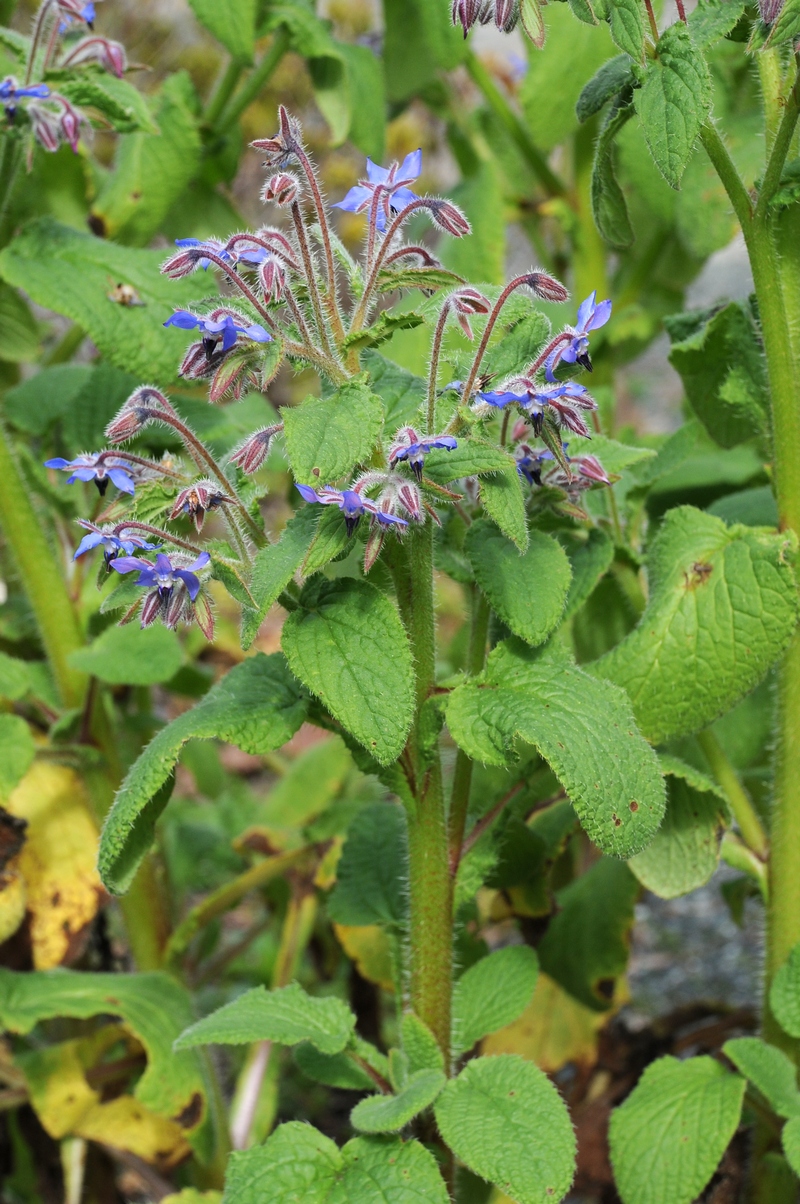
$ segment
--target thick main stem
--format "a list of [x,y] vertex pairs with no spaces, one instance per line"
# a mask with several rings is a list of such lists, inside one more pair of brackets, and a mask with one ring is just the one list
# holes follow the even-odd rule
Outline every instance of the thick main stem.
[[[461,857],[468,810],[473,768],[473,761],[459,748],[456,759],[448,818],[449,863],[452,876],[456,874]],[[477,586],[473,586],[472,610],[467,670],[472,675],[480,673],[484,664],[490,614],[489,605]]]
[[450,1059],[453,885],[449,869],[447,829],[439,752],[426,757],[421,736],[421,713],[435,681],[435,624],[433,594],[433,529],[430,521],[398,550],[394,565],[398,604],[410,638],[416,665],[416,711],[406,750],[406,762],[410,765],[415,806],[409,817],[410,903],[410,992],[413,1009],[435,1035],[448,1067]]

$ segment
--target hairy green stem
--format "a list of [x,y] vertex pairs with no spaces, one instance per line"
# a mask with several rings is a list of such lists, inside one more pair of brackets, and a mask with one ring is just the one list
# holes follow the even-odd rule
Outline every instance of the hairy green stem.
[[86,676],[71,668],[68,662],[70,654],[82,646],[83,640],[76,615],[66,587],[60,565],[40,525],[4,429],[0,425],[0,524],[20,571],[25,590],[35,615],[44,646],[63,702],[68,707],[79,707],[87,687]]
[[[459,748],[456,759],[448,817],[449,862],[451,874],[456,874],[461,857],[468,810],[473,768],[473,761]],[[467,669],[470,676],[482,672],[485,660],[490,612],[489,604],[477,586],[473,586],[472,603]]]
[[474,53],[468,52],[465,58],[465,65],[473,81],[479,89],[495,117],[503,125],[527,163],[549,196],[564,196],[567,190],[564,184],[550,167],[545,156],[535,144],[526,125],[510,106],[495,83],[489,71]]
[[747,846],[762,860],[766,860],[769,853],[769,843],[765,830],[749,796],[743,786],[733,766],[713,730],[707,729],[698,735],[697,739],[707,759],[713,775],[725,794],[742,837]]
[[450,1059],[452,972],[452,930],[453,886],[449,868],[448,839],[439,750],[426,754],[423,737],[421,713],[435,682],[435,624],[433,590],[433,524],[428,521],[422,529],[412,533],[392,560],[399,608],[410,638],[416,665],[416,711],[404,756],[416,805],[409,817],[410,907],[410,992],[413,1009],[434,1033],[448,1067]]
[[226,132],[257,97],[289,49],[290,35],[282,28],[276,33],[270,46],[261,60],[227,107],[223,109],[215,124],[216,131],[220,133]]
[[210,98],[203,117],[204,123],[209,126],[213,127],[233,93],[238,83],[245,65],[238,59],[232,58],[220,78]]

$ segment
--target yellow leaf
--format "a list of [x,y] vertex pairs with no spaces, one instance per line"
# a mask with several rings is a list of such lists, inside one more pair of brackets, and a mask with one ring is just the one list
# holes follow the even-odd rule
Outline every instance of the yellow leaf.
[[0,875],[0,944],[15,933],[24,919],[26,908],[26,892],[24,880],[19,870],[19,857],[14,857],[8,864]]
[[484,1039],[482,1053],[488,1056],[505,1053],[515,1053],[534,1062],[545,1072],[554,1072],[568,1062],[590,1065],[596,1060],[598,1033],[608,1018],[608,1013],[598,1013],[577,1002],[544,973],[540,972],[533,998],[528,1007],[515,1022]]
[[73,771],[63,766],[35,762],[21,783],[12,793],[6,805],[12,814],[27,821],[26,841],[19,855],[19,868],[27,893],[27,909],[30,914],[34,964],[37,969],[48,969],[61,964],[79,949],[82,935],[93,919],[104,896],[102,885],[96,869],[98,834],[81,781]]
[[21,1055],[18,1062],[24,1074],[33,1107],[44,1129],[54,1138],[80,1137],[129,1151],[149,1162],[167,1170],[191,1152],[179,1126],[172,1120],[156,1115],[130,1095],[122,1095],[106,1103],[101,1102],[100,1092],[87,1081],[86,1071],[103,1063],[101,1059],[114,1045],[121,1044],[124,1052],[141,1047],[130,1039],[122,1026],[111,1024],[88,1037],[75,1039]]
[[178,1192],[172,1193],[162,1198],[161,1204],[221,1204],[222,1192],[213,1190],[203,1191],[193,1187],[187,1187]]
[[363,926],[347,926],[334,924],[334,929],[338,940],[349,957],[354,961],[361,976],[390,992],[394,992],[393,953],[390,939],[383,928],[377,925]]

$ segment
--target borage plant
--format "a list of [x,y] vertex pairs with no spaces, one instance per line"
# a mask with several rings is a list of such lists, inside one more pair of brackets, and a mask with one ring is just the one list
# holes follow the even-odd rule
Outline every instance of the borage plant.
[[[612,480],[590,443],[596,402],[572,373],[591,370],[589,337],[610,318],[611,304],[591,296],[580,305],[577,321],[554,334],[535,301],[566,302],[567,290],[547,273],[533,269],[500,288],[477,288],[445,271],[426,245],[403,241],[404,227],[419,212],[452,237],[467,237],[470,226],[454,203],[413,192],[420,154],[386,170],[369,163],[366,177],[339,205],[368,215],[365,258],[356,264],[337,240],[297,123],[281,108],[278,135],[255,144],[267,157],[263,199],[289,212],[291,231],[268,227],[220,241],[184,239],[162,268],[170,278],[215,268],[226,294],[166,319],[165,326],[199,331],[180,368],[184,378],[209,381],[212,402],[268,385],[284,361],[317,369],[323,394],[274,415],[221,464],[157,387],[137,387],[107,428],[108,449],[48,463],[116,493],[87,529],[75,557],[102,549],[101,581],[114,572],[122,578],[107,606],[127,606],[123,622],[197,623],[209,639],[214,631],[208,577],[219,579],[243,606],[242,643],[247,649],[274,601],[286,607],[281,653],[255,655],[227,674],[196,708],[161,731],[130,770],[107,820],[99,852],[102,880],[117,894],[127,889],[151,841],[181,747],[189,737],[222,737],[260,754],[281,746],[306,720],[342,736],[360,768],[378,778],[387,793],[352,829],[339,865],[330,914],[344,923],[385,922],[394,933],[399,1045],[386,1056],[354,1033],[354,1015],[338,999],[309,997],[296,983],[251,991],[187,1030],[176,1048],[223,1042],[310,1043],[303,1067],[324,1083],[372,1086],[376,1093],[358,1103],[351,1118],[362,1135],[340,1150],[321,1134],[296,1124],[281,1125],[266,1143],[235,1156],[229,1171],[230,1199],[247,1199],[264,1176],[280,1175],[289,1194],[343,1178],[355,1200],[373,1177],[386,1189],[409,1182],[420,1198],[443,1202],[454,1188],[456,1161],[523,1201],[563,1198],[573,1177],[575,1141],[566,1106],[542,1070],[516,1056],[468,1057],[480,1039],[514,1020],[530,1001],[536,981],[537,956],[524,944],[454,960],[456,943],[471,949],[475,894],[489,870],[496,833],[536,812],[552,859],[579,819],[597,847],[611,857],[632,857],[651,841],[664,813],[665,786],[656,755],[637,729],[630,703],[619,687],[577,667],[560,632],[610,563],[615,509],[599,495]],[[276,541],[264,529],[250,479],[282,437],[302,504]],[[446,574],[463,586],[473,609],[464,672],[437,671],[435,586]],[[427,384],[384,360],[374,348],[397,328],[425,322],[433,331]],[[153,423],[180,437],[184,459],[149,460],[124,446]],[[167,521],[188,515],[200,536],[209,512],[222,516],[228,536],[202,545],[172,533]],[[254,1057],[235,1132],[245,1145],[267,1060]],[[379,309],[382,295],[414,287],[427,295],[417,311],[395,315]],[[135,503],[166,490],[163,523],[140,521]],[[441,742],[445,720],[457,748],[455,761]],[[178,929],[167,958],[177,957],[189,938]],[[307,859],[330,858],[324,844],[305,848]],[[475,763],[496,768],[473,786]]]

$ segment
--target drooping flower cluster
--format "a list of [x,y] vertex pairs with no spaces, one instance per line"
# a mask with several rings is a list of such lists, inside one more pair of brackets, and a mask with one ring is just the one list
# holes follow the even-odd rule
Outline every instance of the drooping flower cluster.
[[[368,160],[365,175],[333,208],[367,216],[366,248],[349,314],[342,299],[329,214],[296,121],[281,107],[278,134],[252,144],[264,153],[269,174],[261,198],[289,212],[290,228],[235,232],[228,240],[181,238],[161,269],[170,279],[213,269],[225,280],[229,297],[165,317],[163,326],[200,334],[186,351],[179,371],[185,379],[209,381],[209,401],[217,402],[255,388],[264,393],[284,357],[292,364],[312,367],[331,385],[330,407],[347,404],[345,386],[364,382],[357,347],[369,332],[382,290],[392,292],[410,260],[427,287],[440,288],[444,269],[428,246],[403,242],[403,227],[412,214],[426,211],[435,226],[457,238],[469,233],[469,223],[453,202],[413,191],[423,167],[420,151],[384,168]],[[434,325],[426,405],[387,440],[354,454],[355,472],[348,480],[300,477],[295,488],[306,505],[338,511],[346,539],[363,539],[363,570],[369,573],[389,538],[413,542],[413,532],[429,520],[442,523],[436,507],[452,503],[470,508],[478,504],[477,484],[468,475],[475,456],[459,454],[462,437],[486,447],[496,423],[505,445],[510,405],[520,411],[509,444],[522,481],[551,489],[540,504],[563,498],[562,513],[585,518],[577,503],[583,489],[609,481],[596,456],[569,455],[560,431],[590,436],[585,416],[597,407],[583,384],[563,376],[566,365],[591,370],[589,336],[609,319],[611,302],[597,303],[594,293],[580,307],[576,323],[554,336],[522,374],[495,383],[481,366],[503,307],[517,289],[550,302],[564,302],[568,290],[549,274],[537,268],[513,279],[494,301],[457,277],[442,299]],[[102,547],[105,565],[118,574],[133,574],[144,595],[122,620],[140,614],[141,624],[196,622],[211,639],[213,619],[206,583],[211,557],[168,524],[192,524],[195,538],[215,516],[215,577],[239,580],[247,590],[255,549],[267,543],[252,489],[241,482],[260,470],[285,427],[282,421],[267,422],[249,435],[220,462],[159,388],[145,384],[135,390],[106,428],[109,448],[70,459],[54,458],[47,466],[70,472],[69,481],[94,481],[103,495],[110,479],[119,491],[95,521],[80,520],[85,533],[74,556]],[[480,335],[467,377],[440,390],[436,386],[448,328],[457,324],[468,340]],[[141,435],[153,423],[177,435],[192,466],[148,459],[120,446]],[[151,525],[123,512],[123,500],[155,480],[174,491],[163,503],[162,525]],[[217,538],[220,525],[227,529],[227,545]],[[291,455],[299,429],[292,422]]]
[[452,20],[454,25],[461,25],[465,39],[473,26],[478,22],[485,25],[493,22],[500,31],[509,33],[516,27],[519,17],[518,0],[452,0]]
[[88,122],[81,111],[66,97],[43,82],[32,82],[34,75],[43,81],[48,71],[57,68],[64,71],[87,64],[96,64],[121,79],[127,67],[125,49],[118,43],[93,33],[64,48],[61,39],[74,28],[83,25],[93,32],[95,13],[94,3],[81,4],[76,0],[43,0],[35,19],[23,84],[10,75],[0,82],[0,105],[3,109],[7,127],[28,126],[35,140],[48,152],[55,152],[64,142],[77,152],[81,129]]

